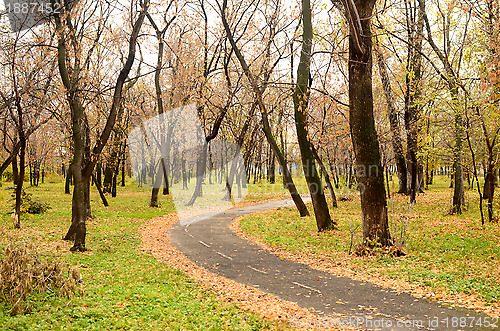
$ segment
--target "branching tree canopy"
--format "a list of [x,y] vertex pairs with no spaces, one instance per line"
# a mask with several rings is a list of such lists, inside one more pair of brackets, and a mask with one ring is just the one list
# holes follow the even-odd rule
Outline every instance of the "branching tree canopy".
[[[61,10],[41,25],[15,33],[2,26],[0,101],[0,175],[12,173],[17,195],[21,194],[26,170],[37,169],[48,159],[66,179],[68,192],[73,184],[71,224],[65,239],[74,241],[72,251],[85,251],[86,219],[92,216],[90,193],[94,182],[103,202],[112,203],[120,171],[125,185],[125,172],[135,175],[139,185],[152,185],[150,207],[160,207],[160,187],[167,196],[179,184],[186,193],[193,188],[187,205],[198,208],[207,196],[204,185],[216,181],[226,184],[219,201],[232,202],[246,184],[285,186],[301,217],[313,211],[318,231],[335,230],[338,190],[360,190],[364,247],[392,246],[387,201],[393,193],[409,195],[409,207],[419,203],[419,197],[439,173],[449,175],[452,214],[466,212],[467,187],[474,187],[481,200],[485,199],[489,222],[495,222],[495,188],[498,182],[500,78],[500,17],[498,0],[461,1],[421,0],[396,1],[352,0],[284,2],[280,0],[234,1],[230,0],[98,2],[85,0],[74,2],[61,2]],[[146,141],[136,157],[143,159],[143,167],[135,168],[128,159],[127,135],[148,119],[193,103],[205,142],[201,154],[194,157],[173,142],[173,126],[165,120],[160,125],[162,134],[156,143],[163,154],[158,158],[147,153],[155,141]],[[212,147],[219,138],[240,147],[243,161],[217,165]],[[392,194],[389,190],[393,173],[398,175],[398,187]],[[306,197],[311,197],[312,207],[308,209]]]

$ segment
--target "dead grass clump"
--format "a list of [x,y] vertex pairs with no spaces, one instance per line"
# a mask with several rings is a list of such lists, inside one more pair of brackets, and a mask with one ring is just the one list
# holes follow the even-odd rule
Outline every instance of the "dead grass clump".
[[408,255],[403,249],[395,245],[383,246],[378,245],[373,247],[369,247],[371,246],[366,244],[362,244],[360,245],[356,245],[354,250],[354,254],[359,257],[364,256],[374,256],[385,255],[395,257],[400,257]]
[[83,296],[83,290],[81,276],[77,268],[70,268],[65,266],[59,261],[53,261],[41,262],[36,253],[32,245],[18,244],[10,244],[5,249],[5,259],[0,262],[0,297],[12,306],[10,313],[12,316],[29,313],[30,307],[28,298],[29,294],[33,292],[42,294],[48,292],[63,298],[71,299],[74,293],[78,293]]
[[354,199],[354,195],[350,193],[342,193],[337,197],[337,201],[341,202],[352,201]]

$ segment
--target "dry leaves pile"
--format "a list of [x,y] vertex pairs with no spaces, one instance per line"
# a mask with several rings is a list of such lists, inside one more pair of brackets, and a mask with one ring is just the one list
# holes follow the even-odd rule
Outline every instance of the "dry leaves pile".
[[303,251],[299,253],[291,253],[263,242],[257,238],[244,232],[240,229],[239,218],[230,224],[230,229],[241,238],[245,239],[282,258],[308,265],[312,268],[340,276],[344,276],[361,281],[373,283],[385,288],[390,288],[397,291],[408,293],[419,298],[426,298],[446,303],[455,306],[462,307],[482,312],[493,317],[500,317],[500,305],[489,305],[480,300],[477,296],[464,294],[449,294],[443,291],[433,290],[401,280],[381,277],[380,275],[375,275],[352,270],[343,263],[335,263],[335,261],[326,257],[319,257]]
[[212,273],[198,266],[186,257],[171,244],[169,236],[169,231],[172,225],[177,222],[178,218],[175,214],[170,214],[163,217],[150,220],[140,228],[143,243],[141,249],[145,252],[152,255],[172,267],[181,270],[200,283],[206,288],[214,290],[217,296],[226,302],[232,302],[236,304],[241,308],[245,310],[249,310],[272,322],[280,322],[288,324],[292,318],[296,318],[300,320],[318,320],[320,317],[308,310],[300,307],[294,303],[282,300],[274,296],[251,287]]
[[81,276],[77,268],[70,269],[63,266],[61,262],[57,261],[47,262],[41,262],[38,258],[33,247],[20,244],[16,245],[11,244],[5,248],[5,258],[0,264],[0,297],[8,302],[12,307],[10,313],[13,316],[26,313],[30,311],[29,301],[27,299],[29,294],[35,291],[39,293],[51,292],[59,297],[64,297],[70,300],[74,293],[79,292],[83,296],[83,289],[81,286]]

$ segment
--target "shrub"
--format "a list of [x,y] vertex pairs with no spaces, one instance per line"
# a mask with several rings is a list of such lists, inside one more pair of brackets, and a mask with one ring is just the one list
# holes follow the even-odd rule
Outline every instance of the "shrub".
[[[26,212],[30,214],[41,214],[47,211],[47,210],[51,208],[50,204],[46,203],[47,202],[42,202],[32,198],[32,194],[28,193],[23,189],[21,195],[21,212],[24,213]],[[13,200],[15,200],[15,189],[14,187],[14,191],[11,195]]]
[[45,212],[49,209],[51,208],[49,204],[45,202],[41,202],[37,200],[31,200],[31,199],[23,203],[22,207],[27,213],[32,214],[41,214]]
[[6,169],[3,173],[1,179],[6,182],[11,182],[13,179],[13,174],[11,170],[10,169]]

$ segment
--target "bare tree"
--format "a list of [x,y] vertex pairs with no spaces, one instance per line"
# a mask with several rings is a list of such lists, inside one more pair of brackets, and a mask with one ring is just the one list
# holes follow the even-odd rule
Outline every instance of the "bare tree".
[[323,190],[323,186],[316,167],[316,161],[315,154],[308,138],[309,133],[307,128],[308,122],[308,110],[307,112],[310,90],[310,68],[313,32],[310,0],[302,0],[303,34],[301,54],[297,70],[297,81],[293,95],[295,121],[296,125],[297,137],[299,145],[303,168],[313,205],[318,231],[322,231],[335,228],[335,224],[331,219],[327,202]]
[[170,160],[168,158],[170,154],[171,126],[167,130],[167,136],[165,137],[165,128],[163,99],[162,90],[160,82],[160,78],[163,67],[163,60],[165,44],[165,35],[168,29],[175,19],[176,17],[176,13],[169,19],[167,15],[174,1],[170,1],[167,6],[163,15],[164,27],[160,28],[153,18],[148,12],[147,16],[149,21],[154,29],[158,43],[158,48],[157,61],[154,80],[155,86],[157,107],[160,123],[159,122],[161,135],[160,150],[163,152],[160,160],[161,167],[158,168],[155,184],[153,186],[151,195],[150,206],[154,207],[158,207],[158,195],[162,178],[164,183],[164,194],[169,194],[169,186],[168,177]]
[[[34,40],[24,42],[19,31],[9,43],[4,44],[2,57],[7,68],[9,86],[7,91],[0,90],[0,96],[3,103],[2,108],[8,113],[15,132],[15,136],[9,155],[0,168],[0,176],[10,162],[13,166],[15,189],[15,204],[13,218],[15,228],[21,228],[21,219],[20,221],[23,186],[25,177],[27,146],[29,137],[38,129],[51,119],[49,110],[50,98],[53,94],[53,70],[55,62],[51,59],[46,57],[34,45],[38,42]],[[4,136],[8,130],[4,127]]]
[[268,113],[258,81],[260,80],[250,69],[246,60],[235,40],[232,29],[229,25],[226,15],[227,5],[227,0],[223,0],[223,4],[220,7],[222,21],[228,38],[234,52],[246,76],[250,83],[252,90],[255,95],[258,106],[261,112],[262,122],[263,129],[267,140],[271,146],[274,152],[277,157],[283,172],[284,181],[301,216],[309,215],[307,208],[297,191],[283,154],[278,145],[272,133],[271,127],[269,123]]
[[[444,68],[444,74],[439,75],[446,81],[451,98],[451,107],[454,113],[454,137],[455,139],[453,151],[453,167],[454,183],[453,187],[454,191],[451,213],[461,214],[464,201],[463,168],[463,150],[462,146],[463,126],[462,110],[460,107],[459,92],[460,86],[459,77],[449,58],[450,38],[450,24],[445,24],[445,28],[443,32],[444,38],[444,50],[441,50],[434,41],[431,28],[425,6],[425,0],[419,0],[419,4],[420,10],[425,26],[427,32],[426,39],[429,44],[440,61]],[[457,68],[460,68],[461,61],[458,61]],[[449,21],[450,17],[444,17],[445,21]],[[465,37],[467,34],[467,27],[465,29]],[[463,53],[463,46],[461,51]]]
[[[80,16],[76,22],[72,17],[70,7],[66,3],[63,12],[55,14],[56,31],[58,38],[58,61],[59,71],[71,112],[72,123],[73,151],[72,171],[74,184],[72,204],[72,218],[71,225],[65,237],[66,240],[75,240],[71,251],[85,251],[86,225],[86,220],[90,213],[90,184],[92,173],[101,153],[109,138],[116,120],[118,110],[122,101],[122,93],[124,85],[131,70],[135,59],[137,39],[149,6],[149,0],[140,1],[140,9],[138,14],[132,22],[132,30],[128,44],[128,56],[116,79],[111,105],[106,119],[106,123],[93,148],[90,148],[90,131],[87,122],[85,107],[82,101],[82,71],[88,70],[93,53],[99,44],[99,40],[105,29],[112,5],[108,3],[108,7],[99,7],[103,4],[96,4],[95,13],[100,8],[103,15],[97,23],[95,38],[87,52],[83,53],[82,32],[77,30],[78,24],[84,18]],[[68,42],[73,52],[68,52]],[[81,27],[85,27],[84,22]]]
[[388,114],[390,126],[392,147],[395,156],[395,160],[398,174],[399,184],[398,193],[405,194],[407,193],[407,172],[406,161],[404,155],[401,133],[398,116],[398,112],[396,108],[394,97],[389,76],[386,62],[383,53],[377,41],[374,45],[374,51],[377,58],[377,62],[381,79],[388,110]]

